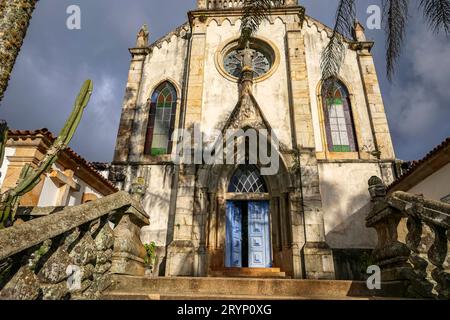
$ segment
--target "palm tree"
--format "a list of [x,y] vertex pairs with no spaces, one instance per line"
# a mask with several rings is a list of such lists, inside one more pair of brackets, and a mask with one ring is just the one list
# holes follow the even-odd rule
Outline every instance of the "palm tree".
[[23,43],[33,11],[38,0],[0,0],[0,101],[2,100],[7,87],[10,76],[18,54]]
[[[341,66],[345,57],[346,48],[345,44],[346,38],[352,38],[352,30],[356,16],[356,0],[339,0],[334,28],[330,41],[322,53],[321,62],[322,78],[326,79],[330,77],[338,75]],[[400,55],[404,39],[410,4],[410,0],[381,0],[384,18],[383,22],[386,34],[386,51],[387,73],[388,79],[391,79],[395,69],[395,64]],[[258,29],[262,21],[267,18],[270,13],[270,9],[274,7],[274,3],[280,3],[270,0],[244,0],[243,18],[241,28],[241,43],[245,43]],[[441,33],[450,34],[450,0],[418,0],[419,7],[431,30],[437,33]]]

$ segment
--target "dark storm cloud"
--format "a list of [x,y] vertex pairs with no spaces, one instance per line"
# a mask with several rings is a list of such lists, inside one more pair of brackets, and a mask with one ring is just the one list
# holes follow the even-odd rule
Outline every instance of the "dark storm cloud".
[[[196,7],[196,0],[82,0],[41,0],[37,7],[26,40],[16,64],[7,93],[0,110],[0,118],[7,119],[11,127],[19,129],[33,129],[46,127],[57,134],[71,109],[74,98],[83,80],[89,78],[93,79],[95,87],[93,97],[72,143],[74,149],[91,161],[111,161],[120,115],[120,110],[127,78],[130,58],[127,48],[134,44],[136,32],[143,23],[150,24],[151,40],[155,40],[187,20],[186,12]],[[450,133],[449,121],[450,111],[448,87],[450,83],[450,45],[448,39],[433,36],[425,32],[421,18],[416,18],[417,12],[413,11],[406,45],[397,71],[397,75],[392,84],[385,79],[384,34],[382,30],[367,30],[367,36],[377,42],[373,52],[379,75],[391,129],[398,157],[411,160],[420,157]],[[328,0],[299,1],[306,7],[308,14],[330,26],[333,24],[334,9]],[[71,31],[66,28],[66,8],[73,4],[80,5],[82,12],[82,30]],[[362,23],[367,20],[366,7],[379,1],[358,1],[358,18]]]

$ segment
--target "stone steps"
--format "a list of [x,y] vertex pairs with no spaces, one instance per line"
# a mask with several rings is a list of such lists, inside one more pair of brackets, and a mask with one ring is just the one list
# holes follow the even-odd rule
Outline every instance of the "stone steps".
[[248,278],[220,278],[208,277],[204,278],[182,277],[163,277],[155,278],[114,275],[114,285],[105,294],[105,299],[182,300],[186,299],[199,300],[251,300],[255,299],[262,300],[274,300],[278,299],[295,300],[315,299],[326,300],[369,299],[375,294],[367,289],[366,282],[321,280],[264,279]]
[[223,269],[211,271],[209,275],[211,277],[215,277],[222,278],[220,277],[233,278],[265,278],[269,279],[272,278],[276,279],[277,278],[282,279],[286,278],[285,272],[281,272],[280,268],[223,268]]
[[232,301],[245,300],[266,300],[270,301],[277,300],[351,300],[364,300],[375,299],[370,297],[340,297],[318,296],[272,296],[250,295],[220,295],[192,294],[147,294],[141,293],[119,292],[109,292],[102,297],[106,300],[169,300],[189,300],[216,301],[228,300]]

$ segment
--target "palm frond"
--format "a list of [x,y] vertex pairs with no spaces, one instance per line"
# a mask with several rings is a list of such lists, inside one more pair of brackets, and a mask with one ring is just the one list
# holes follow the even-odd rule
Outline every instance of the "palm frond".
[[346,47],[345,46],[345,37],[351,37],[353,25],[356,15],[355,0],[340,0],[336,14],[336,21],[331,38],[329,42],[322,52],[320,64],[323,80],[327,79],[331,77],[336,77],[339,73],[342,64],[345,58]]
[[395,65],[400,55],[405,36],[406,26],[408,15],[408,8],[409,0],[384,0],[383,3],[384,15],[386,19],[385,27],[386,31],[386,45],[387,49],[386,53],[387,73],[388,80],[391,80],[395,70]]
[[436,33],[443,31],[448,35],[450,32],[450,0],[420,0],[419,6],[423,11],[424,18],[428,23],[430,28]]
[[276,7],[278,2],[270,0],[244,0],[243,13],[241,28],[241,32],[240,45],[244,46],[251,37],[252,35],[256,33],[259,27],[264,20],[269,16],[271,8]]

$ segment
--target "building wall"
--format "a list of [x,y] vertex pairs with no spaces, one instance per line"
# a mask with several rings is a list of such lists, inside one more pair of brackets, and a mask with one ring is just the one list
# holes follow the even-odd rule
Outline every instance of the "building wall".
[[368,180],[373,176],[381,176],[380,166],[376,163],[353,163],[349,162],[337,163],[323,163],[319,163],[320,183],[325,222],[325,228],[327,243],[331,248],[374,248],[377,242],[377,236],[375,231],[365,227],[365,219],[369,211],[368,205],[370,201],[370,197],[368,191]]
[[425,198],[434,200],[439,201],[445,197],[450,196],[450,163],[449,163],[426,178],[407,191],[407,192],[415,194],[423,194]]
[[[310,19],[306,19],[302,33],[304,35],[307,63],[308,77],[310,93],[316,149],[317,152],[324,152],[326,148],[323,127],[323,121],[320,84],[321,80],[320,58],[322,52],[329,40],[326,29],[318,23]],[[346,86],[350,94],[351,105],[358,141],[359,148],[367,147],[374,148],[374,141],[362,82],[357,59],[357,52],[348,49],[340,73],[340,79]]]
[[171,198],[173,194],[174,190],[171,188],[173,176],[171,172],[171,166],[153,165],[141,167],[140,172],[141,176],[145,177],[147,184],[147,192],[143,201],[143,206],[147,214],[149,215],[150,225],[143,228],[141,232],[141,239],[143,243],[149,243],[154,242],[159,246],[165,246],[168,234],[169,217],[171,209],[174,207],[174,202]]
[[[239,19],[233,25],[226,19],[219,25],[214,19],[210,22],[206,30],[205,71],[204,83],[203,100],[201,125],[204,130],[213,129],[221,129],[238,102],[238,83],[225,78],[218,70],[216,63],[216,56],[222,47],[240,35],[240,23]],[[279,56],[280,62],[275,71],[270,77],[260,82],[254,82],[253,93],[264,115],[272,128],[276,130],[277,136],[282,144],[292,147],[290,128],[290,121],[289,96],[287,78],[287,66],[285,44],[286,27],[281,19],[277,18],[272,23],[264,22],[256,36],[262,39],[272,43],[276,52]]]
[[[188,41],[179,34],[172,34],[172,35],[161,41],[159,45],[154,46],[144,62],[143,79],[142,77],[141,88],[138,98],[138,105],[144,105],[151,96],[154,89],[162,82],[166,80],[171,81],[176,87],[180,96],[182,86],[185,66]],[[147,118],[142,121],[146,122]]]
[[0,169],[0,186],[2,186],[7,173],[8,168],[10,161],[9,163],[8,157],[14,155],[15,150],[13,149],[15,148],[6,147],[5,150],[4,158],[3,163]]
[[[94,200],[105,196],[113,192],[111,186],[106,186],[103,181],[96,181],[97,177],[92,172],[84,171],[80,164],[67,153],[63,152],[51,169],[63,173],[70,168],[75,171],[72,177],[68,177],[69,181],[72,179],[79,187],[78,192],[74,189],[70,189],[65,200],[62,192],[66,185],[58,183],[55,178],[50,177],[50,173],[46,173],[41,176],[41,180],[34,189],[24,195],[21,199],[20,205],[25,206],[37,206],[41,207],[66,205],[73,206],[81,204],[85,201]],[[9,139],[8,146],[5,151],[5,158],[1,168],[0,187],[2,192],[15,186],[24,165],[28,163],[32,163],[36,164],[44,157],[45,147],[49,146],[44,142],[40,136],[23,138],[20,135],[18,139]],[[95,189],[101,187],[100,191]],[[80,170],[77,176],[77,170]],[[80,166],[76,169],[73,167]]]

